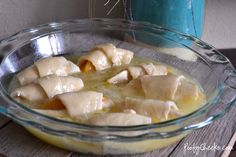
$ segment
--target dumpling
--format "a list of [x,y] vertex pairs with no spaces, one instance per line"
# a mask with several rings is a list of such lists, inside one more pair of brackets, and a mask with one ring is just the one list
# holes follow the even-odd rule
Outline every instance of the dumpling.
[[113,62],[117,59],[116,54],[116,48],[113,44],[107,43],[109,44],[104,44],[95,46],[91,51],[91,52],[94,51],[99,50],[101,51],[106,55],[107,59]]
[[55,96],[56,95],[68,92],[78,91],[82,89],[84,86],[83,82],[80,78],[76,77],[68,76],[61,76],[52,75],[44,77],[38,79],[36,82],[42,87],[46,94],[47,94],[48,98],[51,98]]
[[136,114],[136,111],[132,109],[124,109],[123,112],[124,113]]
[[88,52],[90,53],[85,56],[80,57],[79,62],[79,66],[81,67],[82,71],[87,72],[84,70],[87,65],[88,64],[92,63],[91,66],[94,66],[95,70],[100,71],[98,70],[103,70],[111,67],[111,63],[109,61],[107,57],[102,51],[98,50],[93,50],[95,51]]
[[144,64],[144,63],[137,66],[132,66],[128,67],[128,70],[133,80],[134,79],[135,79],[145,75],[155,75],[153,76],[167,75],[167,67],[162,65],[153,65],[152,63]]
[[184,77],[182,76],[172,75],[171,73],[171,75],[157,76],[144,76],[141,78],[141,82],[142,88],[146,98],[164,100],[174,100],[175,98],[175,94],[177,90],[179,83],[180,79]]
[[157,118],[162,121],[168,119],[170,114],[172,113],[172,117],[175,113],[177,114],[178,112],[180,116],[181,115],[178,111],[178,109],[176,105],[173,101],[163,101],[152,99],[146,99],[134,98],[126,97],[125,102],[125,108],[128,109],[133,109],[138,114],[144,115],[145,116],[149,116],[155,118]]
[[198,86],[195,84],[191,82],[186,79],[181,79],[175,95],[175,101],[180,102],[188,102],[186,103],[191,102],[196,101],[196,100],[199,96],[200,91],[199,90]]
[[119,48],[117,48],[116,51],[117,55],[116,60],[112,61],[113,65],[118,66],[122,65],[126,65],[130,63],[133,57],[133,52],[130,51],[125,49]]
[[111,107],[115,105],[114,103],[110,98],[103,96],[102,101],[102,106],[103,108],[107,108]]
[[50,57],[42,59],[41,59],[34,63],[35,64],[25,69],[19,73],[17,75],[18,80],[21,85],[24,85],[30,83],[37,78],[47,76],[53,74],[59,76],[66,76],[73,73],[77,73],[80,72],[80,68],[76,65],[70,61],[67,60],[63,57]]
[[129,74],[127,70],[125,70],[119,73],[113,77],[107,80],[107,82],[111,83],[112,84],[120,83],[125,82],[129,79]]
[[93,112],[97,110],[101,110],[103,107],[102,101],[103,95],[103,93],[92,91],[82,91],[80,92],[75,92],[65,93],[57,96],[58,99],[63,103],[67,110],[70,116],[74,118],[79,118],[77,117],[82,116],[85,114]]
[[141,66],[145,71],[147,75],[154,75],[156,76],[167,75],[168,71],[166,66],[160,65],[154,65],[151,63],[147,64],[141,64]]
[[144,95],[143,88],[142,90],[141,80],[139,79],[135,79],[133,80],[132,80],[126,85],[125,86],[123,89],[123,93],[124,93],[129,96],[136,96],[143,97]]
[[129,113],[108,113],[99,115],[93,117],[88,120],[88,123],[94,125],[115,126],[126,126],[139,125],[150,124],[152,121],[153,120],[149,117],[137,114]]
[[100,50],[104,52],[109,60],[111,61],[113,67],[114,66],[118,66],[122,65],[129,64],[133,57],[133,52],[130,51],[125,49],[117,48],[112,44],[108,43],[108,44],[97,45],[93,50]]
[[39,72],[39,76],[42,77],[54,74],[54,75],[61,76],[67,76],[69,74],[76,73],[80,72],[80,70],[78,66],[74,64],[70,61],[67,60],[63,57],[49,57],[47,58],[41,59],[34,63],[37,68],[38,72]]
[[146,75],[146,73],[144,69],[140,66],[129,66],[127,69],[127,70],[129,73],[132,79],[135,79],[141,76]]
[[170,74],[172,75],[160,76],[144,76],[140,79],[143,91],[146,98],[164,100],[171,100],[179,102],[182,101],[193,101],[197,99],[198,97],[199,92],[199,88],[194,84],[186,79],[184,76],[180,75],[176,75]]
[[[103,70],[109,68],[113,66],[118,66],[122,65],[129,64],[133,57],[133,52],[124,49],[118,48],[111,44],[102,44],[104,45],[99,45],[92,49],[90,51],[87,55],[83,56],[79,59],[77,64],[82,68],[80,69],[93,69],[91,68],[84,68],[87,67],[88,64],[89,65],[95,68],[95,70]],[[83,71],[87,72],[86,70]]]
[[36,80],[32,83],[25,85],[15,89],[11,94],[11,96],[16,97],[21,97],[30,101],[40,101],[45,99],[54,97],[55,95],[60,94],[67,92],[79,91],[80,90],[84,87],[83,81],[79,78],[74,77],[70,76],[61,76],[51,75],[49,76],[43,77]]
[[[126,71],[125,69],[111,78],[109,79],[108,80],[109,83],[114,84],[124,82],[129,80],[136,79],[142,76],[147,75],[155,75],[153,76],[167,75],[167,67],[160,65],[154,65],[151,63],[147,64],[143,64],[134,66],[129,66]],[[124,77],[124,75],[125,74],[128,76]]]
[[47,96],[45,92],[41,87],[40,85],[33,83],[29,84],[28,84],[24,86],[17,88],[11,93],[11,96],[17,98],[17,97],[25,99],[31,101],[40,101],[47,98]]
[[40,77],[36,67],[37,66],[33,65],[29,67],[28,67],[19,73],[17,75],[18,82],[22,85],[24,85],[30,83],[34,80]]

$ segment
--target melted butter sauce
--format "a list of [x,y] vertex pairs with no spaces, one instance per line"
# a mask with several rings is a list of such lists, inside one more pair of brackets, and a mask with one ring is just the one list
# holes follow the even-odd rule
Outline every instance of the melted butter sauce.
[[[72,76],[81,78],[84,82],[84,86],[83,90],[92,90],[102,92],[104,96],[112,100],[115,105],[109,108],[105,108],[96,112],[92,113],[92,115],[96,114],[107,113],[121,112],[123,111],[121,107],[124,102],[125,97],[129,96],[130,97],[137,97],[144,98],[142,94],[132,93],[125,91],[123,87],[127,84],[126,83],[120,84],[110,84],[106,81],[110,78],[128,67],[128,65],[125,66],[113,67],[105,70],[93,72],[81,73],[73,74]],[[199,84],[188,76],[180,71],[174,68],[164,64],[162,64],[166,66],[168,70],[168,74],[169,73],[180,75],[183,75],[189,80],[198,86],[200,90],[199,91],[197,99],[195,101],[191,101],[185,100],[180,102],[176,102],[177,107],[178,107],[180,112],[184,115],[188,114],[200,108],[206,101],[206,97]],[[58,110],[65,109],[63,105],[60,101],[55,99],[47,100],[40,102],[30,102],[22,99],[18,99],[18,101],[31,108],[36,109],[43,109]],[[143,58],[134,57],[129,65],[137,65],[143,63],[148,63],[152,62],[154,64],[160,64],[160,63],[149,59]],[[9,88],[9,92],[19,86],[19,84],[14,76]],[[69,56],[64,56],[68,59],[75,63],[79,57],[78,55],[73,55]],[[152,118],[152,122],[159,122],[158,118]]]

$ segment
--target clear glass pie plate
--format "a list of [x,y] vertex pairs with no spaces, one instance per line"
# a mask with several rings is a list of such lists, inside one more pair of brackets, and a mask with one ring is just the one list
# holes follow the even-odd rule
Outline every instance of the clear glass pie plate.
[[[129,154],[145,152],[161,148],[169,145],[179,140],[196,129],[202,128],[223,116],[234,105],[236,98],[236,72],[229,60],[213,47],[194,37],[148,23],[142,22],[132,22],[127,20],[117,19],[85,19],[83,20],[73,20],[57,23],[49,23],[24,30],[12,36],[1,41],[0,46],[0,52],[5,55],[0,66],[0,91],[2,100],[0,106],[0,112],[26,128],[30,132],[39,138],[53,145],[66,149],[79,152],[97,154]],[[133,51],[137,56],[150,58],[177,68],[190,76],[200,83],[205,92],[208,101],[200,108],[189,114],[176,119],[163,122],[146,125],[119,127],[121,126],[94,126],[61,120],[43,115],[32,110],[17,102],[10,97],[8,91],[9,85],[14,74],[32,64],[37,60],[44,57],[71,54],[84,54],[95,45],[105,43],[112,43],[118,47],[125,48]]]

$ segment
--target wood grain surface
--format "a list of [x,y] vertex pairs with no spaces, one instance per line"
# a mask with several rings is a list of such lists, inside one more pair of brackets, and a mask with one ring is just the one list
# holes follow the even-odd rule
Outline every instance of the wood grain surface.
[[6,125],[7,125],[10,120],[11,119],[7,118],[4,116],[0,114],[0,129],[4,127]]
[[4,154],[10,157],[28,157],[26,156],[44,157],[48,156],[49,157],[65,157],[71,154],[71,152],[66,151],[47,144],[36,138],[27,132],[24,128],[17,124],[13,122],[12,122],[0,130],[0,153]]

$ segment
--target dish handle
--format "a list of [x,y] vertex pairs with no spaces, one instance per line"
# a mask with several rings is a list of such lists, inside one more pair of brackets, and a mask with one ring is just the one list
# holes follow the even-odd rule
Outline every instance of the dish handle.
[[184,130],[193,130],[201,128],[207,125],[212,123],[214,121],[225,115],[225,113],[229,111],[236,103],[236,70],[232,67],[227,67],[223,72],[225,75],[226,76],[223,80],[223,84],[224,84],[220,94],[219,97],[209,109],[207,109],[203,117],[201,116],[199,116],[199,118],[196,122],[191,124],[184,127]]
[[224,86],[220,96],[220,100],[219,103],[222,103],[225,107],[226,111],[230,109],[230,107],[232,107],[235,103],[236,105],[236,71],[232,66],[228,66],[230,67],[225,68],[223,72],[226,76],[223,82],[224,84]]
[[8,104],[2,97],[1,95],[0,97],[0,114],[3,114],[7,116],[8,114],[7,110],[9,105]]
[[4,114],[5,112],[6,114],[6,108],[2,106],[0,106],[0,113]]
[[228,87],[233,89],[236,90],[236,70],[231,67],[226,67],[228,68],[224,69],[224,75],[225,73],[227,77],[226,78],[224,81],[224,84]]
[[26,113],[20,108],[15,105],[8,102],[8,100],[3,98],[1,94],[0,97],[0,116],[1,114],[3,115],[9,118],[10,118],[16,122],[23,124],[24,120],[24,116],[27,116],[27,113]]

